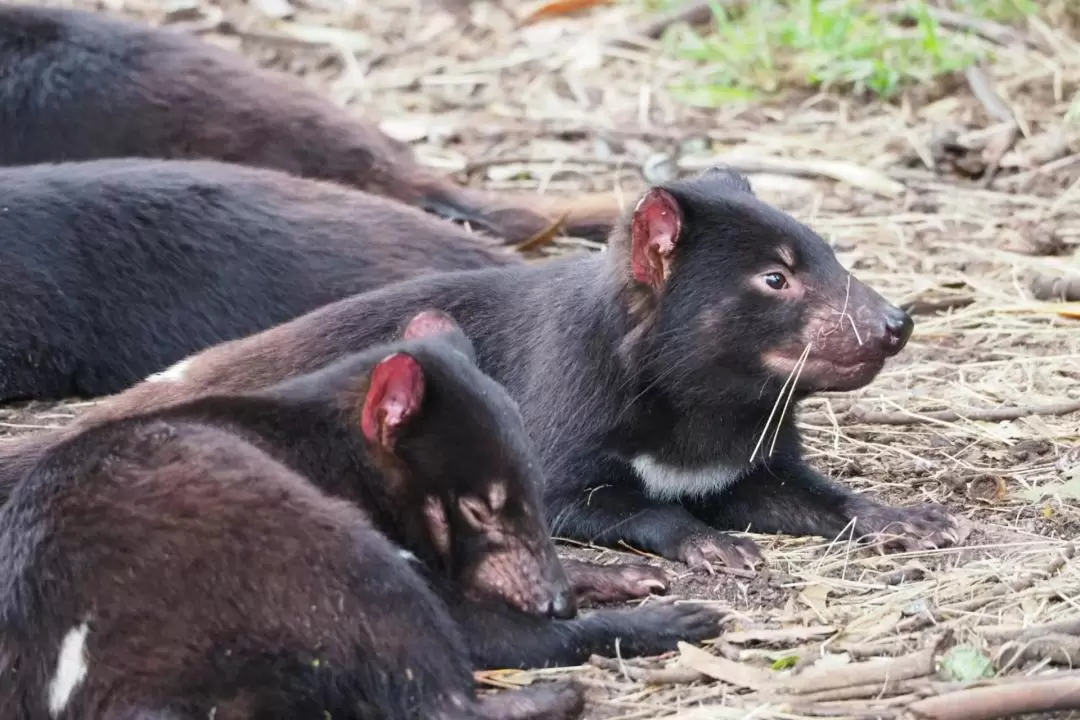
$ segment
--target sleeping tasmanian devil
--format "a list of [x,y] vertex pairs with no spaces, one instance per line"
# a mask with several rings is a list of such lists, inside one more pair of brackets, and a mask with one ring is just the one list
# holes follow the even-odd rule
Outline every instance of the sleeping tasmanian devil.
[[518,264],[519,256],[422,211],[331,183],[300,178],[273,170],[209,161],[166,161],[135,158],[0,168],[0,347],[0,400],[87,397],[118,392],[148,375],[211,345],[257,332],[344,297],[424,273]]
[[[481,368],[506,387],[518,403],[544,465],[546,507],[557,534],[600,543],[623,542],[695,566],[754,566],[761,556],[754,542],[724,532],[730,530],[834,536],[846,530],[858,537],[875,536],[884,546],[931,547],[957,542],[959,528],[940,506],[890,507],[849,491],[807,466],[792,415],[799,400],[817,391],[858,389],[874,379],[888,358],[902,350],[912,331],[912,319],[843,269],[824,240],[803,224],[756,198],[743,175],[715,168],[696,177],[648,189],[609,240],[608,251],[591,257],[422,278],[337,302],[258,335],[217,346],[103,403],[86,417],[107,417],[211,391],[260,387],[326,364],[354,349],[392,335],[407,314],[432,305],[451,313],[474,342]],[[10,475],[51,440],[37,434],[5,445],[4,474]]]
[[385,135],[374,123],[356,117],[310,89],[294,77],[257,68],[239,56],[180,32],[160,29],[84,11],[16,5],[0,6],[0,164],[9,165],[133,156],[159,158],[205,158],[277,169],[292,174],[338,182],[395,199],[515,242],[525,240],[561,221],[569,234],[604,238],[618,217],[619,207],[613,194],[558,199],[535,195],[492,194],[458,185],[419,164],[408,146]]
[[[549,538],[539,495],[539,470],[514,403],[499,386],[477,370],[469,341],[445,314],[419,313],[406,327],[404,343],[375,347],[258,393],[212,396],[181,406],[86,427],[48,449],[0,511],[0,706],[22,720],[166,720],[314,718],[377,719],[574,717],[582,710],[580,689],[565,683],[478,700],[473,691],[472,665],[578,663],[591,652],[611,652],[618,637],[624,653],[656,652],[715,634],[719,615],[701,606],[664,603],[574,617],[574,600]],[[633,566],[586,570],[582,577],[633,580]],[[642,583],[624,583],[629,595],[640,594]]]

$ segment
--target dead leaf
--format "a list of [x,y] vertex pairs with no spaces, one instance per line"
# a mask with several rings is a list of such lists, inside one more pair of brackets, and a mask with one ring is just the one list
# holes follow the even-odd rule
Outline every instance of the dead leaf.
[[613,0],[553,0],[545,3],[530,13],[521,21],[521,25],[529,25],[544,20],[570,15],[604,5],[613,4]]
[[814,584],[806,587],[798,594],[798,598],[819,616],[824,617],[827,610],[827,597],[830,591],[828,587],[818,584]]
[[682,666],[694,670],[714,679],[739,687],[755,690],[767,689],[774,684],[769,672],[755,667],[734,662],[711,654],[686,642],[678,642],[680,654],[679,662]]
[[861,614],[845,626],[842,633],[842,637],[852,637],[858,633],[860,641],[865,642],[883,635],[892,631],[903,616],[901,610],[885,609],[877,612]]
[[1021,492],[1022,496],[1032,502],[1037,502],[1047,495],[1056,495],[1063,499],[1072,500],[1080,500],[1080,464],[1065,472],[1065,481],[1059,484],[1044,485],[1027,489]]

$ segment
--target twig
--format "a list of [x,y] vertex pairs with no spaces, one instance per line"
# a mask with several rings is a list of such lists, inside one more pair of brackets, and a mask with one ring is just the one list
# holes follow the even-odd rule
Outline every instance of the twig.
[[809,694],[849,687],[875,684],[880,688],[888,683],[928,676],[934,672],[934,660],[941,638],[930,647],[930,648],[894,659],[864,662],[841,667],[833,667],[820,669],[812,668],[801,674],[792,678],[784,687],[784,692],[798,695]]
[[723,165],[746,174],[770,173],[809,178],[829,178],[889,198],[898,197],[906,191],[905,185],[873,169],[846,162],[814,159],[798,159],[763,156],[750,156],[733,153],[724,155],[691,156],[679,158],[678,165],[682,171],[698,172],[717,165]]
[[969,306],[975,302],[975,298],[971,295],[961,294],[955,294],[935,299],[916,299],[900,304],[902,308],[911,315],[929,315]]
[[907,709],[915,717],[930,720],[987,720],[1029,713],[1080,709],[1080,678],[1070,677],[1033,680],[1027,682],[962,690],[916,701],[910,704]]
[[798,699],[800,706],[811,703],[873,698],[915,692],[927,687],[926,682],[918,678],[906,680],[900,680],[893,678],[889,678],[882,682],[873,682],[800,695]]
[[[987,40],[1005,46],[1020,43],[1036,50],[1044,50],[1040,43],[1013,28],[992,21],[974,18],[959,12],[951,11],[928,5],[922,5],[919,11],[925,11],[937,23],[944,28],[972,32]],[[883,14],[896,18],[915,20],[919,19],[912,14],[911,7],[904,2],[882,8]]]
[[565,222],[569,215],[568,211],[562,215],[547,227],[536,233],[531,237],[514,246],[515,251],[522,253],[530,252],[544,246],[551,244],[559,235],[565,227]]
[[472,161],[466,164],[462,171],[466,174],[470,174],[480,170],[503,165],[530,164],[548,164],[555,163],[566,164],[597,165],[616,169],[623,168],[640,168],[640,164],[629,158],[606,158],[577,156],[577,157],[540,158],[524,157],[503,157]]
[[[837,420],[880,425],[908,425],[928,423],[952,423],[964,419],[972,421],[999,422],[1018,419],[1031,416],[1056,416],[1080,412],[1080,400],[1068,400],[1041,405],[1019,406],[966,410],[962,412],[953,410],[933,411],[917,413],[907,411],[891,412],[870,411],[852,407],[835,415]],[[806,413],[802,419],[810,424],[820,425],[831,424],[832,420],[830,416],[824,413]]]
[[[690,3],[683,7],[669,12],[643,25],[632,34],[636,37],[654,40],[661,38],[670,27],[680,23],[685,23],[689,25],[698,25],[708,22],[713,16],[710,2],[698,0]],[[738,0],[719,0],[719,5],[726,10],[733,10],[742,8],[745,4]],[[618,41],[619,45],[633,44],[632,37]]]
[[1056,622],[1026,627],[1000,626],[989,626],[982,628],[980,634],[990,642],[995,643],[1005,642],[1010,640],[1025,639],[1051,634],[1068,635],[1080,635],[1080,617]]
[[994,139],[992,148],[992,155],[983,176],[979,182],[980,188],[989,188],[997,174],[1002,160],[1019,138],[1021,133],[1016,119],[1013,113],[993,88],[985,72],[977,66],[972,66],[965,71],[965,76],[973,93],[990,115],[1007,125],[1004,134]]
[[992,87],[989,79],[983,70],[977,66],[971,66],[965,71],[965,76],[973,93],[990,115],[1002,123],[1010,123],[1015,124],[1016,120],[1012,112]]
[[925,577],[926,572],[924,568],[914,565],[909,565],[881,574],[876,579],[877,582],[887,586],[894,585],[921,580]]
[[1073,667],[1080,665],[1080,638],[1068,635],[1053,634],[1029,639],[1020,639],[1006,643],[995,651],[995,665],[999,667],[1010,667],[1025,661],[1046,661],[1052,664]]
[[917,638],[913,633],[900,637],[861,643],[840,643],[835,646],[836,650],[848,653],[854,660],[864,660],[875,657],[894,657],[909,653],[913,647],[918,645]]
[[724,641],[735,644],[761,643],[768,644],[782,644],[786,642],[808,640],[824,637],[835,633],[837,628],[830,626],[811,626],[774,629],[764,628],[754,628],[746,630],[729,632],[724,635]]
[[589,658],[588,663],[596,667],[623,675],[633,681],[652,685],[687,684],[708,679],[707,676],[695,670],[683,667],[679,667],[652,669],[639,668],[619,663],[613,659],[594,655]]
[[1080,275],[1058,276],[1039,274],[1030,282],[1030,287],[1033,297],[1038,300],[1049,301],[1053,300],[1071,302],[1080,300]]

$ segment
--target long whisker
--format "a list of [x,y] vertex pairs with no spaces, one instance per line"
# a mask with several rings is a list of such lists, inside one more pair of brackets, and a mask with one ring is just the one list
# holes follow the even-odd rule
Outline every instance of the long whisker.
[[796,364],[794,379],[791,384],[787,399],[776,424],[774,433],[768,456],[771,457],[775,449],[782,423],[787,413],[794,395],[798,380],[805,365],[813,343],[808,343],[805,348],[799,360]]
[[[760,450],[770,427],[774,416],[784,397],[784,394],[799,367],[798,362],[789,374],[781,388],[763,429],[748,461],[752,463],[757,456],[758,451]],[[809,344],[804,351],[804,355],[808,352]]]
[[847,310],[849,302],[852,275],[849,271],[847,275],[846,292],[843,308],[840,312],[841,316],[840,324],[846,318],[850,323],[858,343],[861,347],[862,343],[862,340],[853,317],[851,315]]

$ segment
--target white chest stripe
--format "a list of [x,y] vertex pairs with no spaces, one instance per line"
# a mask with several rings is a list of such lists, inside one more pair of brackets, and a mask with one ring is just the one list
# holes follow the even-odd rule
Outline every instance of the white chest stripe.
[[88,672],[86,649],[86,639],[89,632],[89,625],[84,621],[82,624],[71,629],[64,638],[61,644],[56,670],[48,688],[48,705],[51,716],[55,718],[64,710],[73,694],[83,682]]
[[190,363],[190,359],[185,359],[176,363],[163,371],[148,376],[144,381],[153,383],[160,382],[179,382],[183,381],[187,367]]
[[719,493],[730,487],[747,473],[750,468],[746,465],[732,466],[721,465],[692,469],[686,469],[663,464],[658,462],[648,455],[640,455],[633,458],[631,465],[642,481],[647,494],[654,499],[662,501],[673,501],[682,498],[701,498]]

